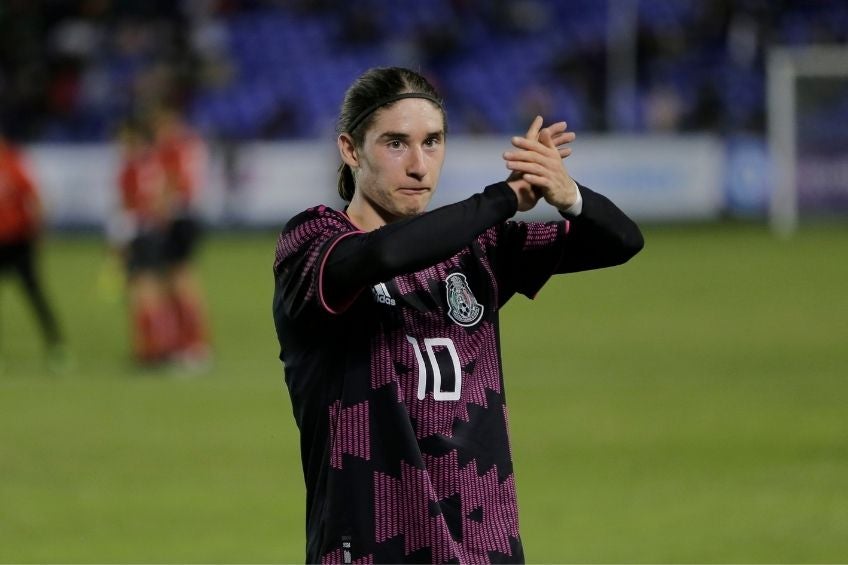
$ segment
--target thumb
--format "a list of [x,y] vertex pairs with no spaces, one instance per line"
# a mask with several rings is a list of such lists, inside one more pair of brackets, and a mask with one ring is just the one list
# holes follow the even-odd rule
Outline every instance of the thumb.
[[528,139],[533,140],[538,138],[539,132],[542,127],[543,123],[543,118],[537,114],[533,120],[525,136],[527,140]]

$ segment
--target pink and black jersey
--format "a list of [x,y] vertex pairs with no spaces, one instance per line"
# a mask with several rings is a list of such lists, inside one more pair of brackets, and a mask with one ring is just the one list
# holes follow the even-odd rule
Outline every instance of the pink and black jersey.
[[[584,220],[535,223],[507,221],[516,208],[511,190],[503,182],[466,201],[367,234],[360,233],[344,213],[321,206],[292,218],[280,236],[276,250],[274,315],[288,386],[301,436],[301,451],[307,490],[307,561],[341,563],[459,562],[464,563],[523,562],[498,331],[499,310],[516,292],[532,297],[553,273],[584,269],[585,253],[568,245],[572,232]],[[435,249],[446,256],[423,267]],[[353,292],[342,293],[331,287],[349,284]],[[329,296],[345,296],[344,304],[334,303]],[[398,240],[408,250],[398,259]]]

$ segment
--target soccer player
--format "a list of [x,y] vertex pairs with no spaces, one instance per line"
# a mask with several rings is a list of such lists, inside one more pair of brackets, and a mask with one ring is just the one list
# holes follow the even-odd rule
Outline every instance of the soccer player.
[[136,120],[129,120],[123,125],[120,135],[122,158],[118,179],[121,209],[110,226],[110,239],[121,255],[126,269],[131,328],[132,349],[134,360],[141,366],[156,366],[170,361],[178,346],[178,329],[176,316],[171,307],[165,280],[166,261],[165,250],[166,232],[170,216],[165,172],[153,147],[151,134],[145,124]]
[[47,349],[48,366],[54,370],[61,370],[66,360],[62,337],[55,316],[43,290],[36,266],[36,256],[39,236],[42,230],[42,208],[37,187],[20,152],[0,134],[0,275],[12,270],[18,277],[37,318]]
[[[524,138],[513,138],[514,148],[503,155],[511,176],[458,203],[425,212],[438,182],[446,148],[446,123],[442,100],[425,78],[404,68],[375,68],[363,74],[348,89],[340,112],[338,145],[342,160],[338,190],[349,206],[340,211],[319,205],[292,218],[280,235],[276,249],[273,312],[293,410],[301,435],[301,453],[307,491],[306,561],[344,563],[459,562],[463,563],[522,562],[524,558],[518,525],[514,477],[509,444],[498,326],[499,309],[517,292],[532,298],[552,274],[607,267],[625,262],[643,247],[642,235],[635,223],[603,196],[573,182],[563,164],[573,137],[562,122],[544,128],[538,116]],[[530,209],[541,200],[561,211],[562,221],[529,224],[509,219],[518,211]]]
[[166,281],[173,310],[176,315],[179,335],[177,356],[186,368],[203,368],[208,364],[210,356],[205,299],[201,283],[192,264],[200,237],[200,224],[197,218],[197,207],[207,160],[206,142],[185,121],[175,109],[163,106],[153,116],[156,153],[164,172],[169,205],[169,219],[165,231]]

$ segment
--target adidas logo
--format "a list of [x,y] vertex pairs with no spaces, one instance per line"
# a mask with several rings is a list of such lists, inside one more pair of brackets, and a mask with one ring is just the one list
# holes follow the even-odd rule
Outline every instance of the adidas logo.
[[379,303],[388,305],[392,306],[396,306],[396,301],[391,297],[385,284],[386,283],[378,283],[372,287],[372,292],[374,296],[375,301]]

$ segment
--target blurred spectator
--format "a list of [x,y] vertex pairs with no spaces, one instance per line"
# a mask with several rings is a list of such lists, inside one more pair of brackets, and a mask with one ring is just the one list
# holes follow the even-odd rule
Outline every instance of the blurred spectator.
[[37,266],[38,239],[42,231],[42,208],[37,188],[21,153],[0,134],[0,276],[11,272],[18,277],[28,300],[35,313],[46,346],[48,365],[53,371],[62,369],[67,360],[63,345],[63,340],[53,311],[45,295]]
[[453,22],[440,22],[436,24],[421,26],[416,29],[414,34],[417,52],[420,53],[422,62],[429,68],[436,70],[443,68],[455,60],[460,52],[462,32]]
[[558,115],[554,108],[555,103],[549,87],[545,83],[535,82],[524,87],[519,94],[516,124],[522,124],[531,123],[536,116],[545,116]]
[[340,29],[339,40],[342,45],[366,46],[376,44],[383,35],[376,17],[380,7],[376,3],[350,2],[344,2],[341,9],[343,13],[342,19],[345,23]]
[[683,107],[679,94],[672,88],[665,86],[657,86],[647,92],[644,101],[644,112],[646,125],[651,131],[662,132],[673,132],[679,129],[682,121]]
[[302,117],[298,112],[297,106],[287,99],[284,99],[279,101],[268,119],[261,125],[259,137],[263,139],[272,139],[290,138],[295,137],[302,132]]
[[[463,131],[479,131],[480,115],[496,131],[511,131],[522,93],[510,85],[534,80],[552,83],[554,106],[568,111],[570,121],[585,130],[651,131],[651,127],[708,130],[729,134],[740,129],[763,133],[765,56],[767,46],[846,42],[848,38],[848,4],[841,2],[770,2],[766,0],[629,0],[635,7],[635,84],[618,84],[608,76],[609,17],[617,1],[572,0],[432,0],[425,4],[412,3],[402,13],[381,11],[382,1],[360,0],[340,4],[324,0],[138,0],[115,2],[108,0],[4,0],[0,6],[0,107],[16,133],[34,141],[104,141],[123,116],[150,109],[164,102],[180,104],[194,124],[208,134],[225,132],[233,138],[321,135],[322,124],[332,123],[339,101],[332,96],[359,70],[378,65],[407,65],[443,79],[460,75],[473,63],[478,67],[461,90],[464,106],[459,97],[449,119]],[[487,97],[508,110],[499,116],[485,104],[475,105]],[[315,117],[288,129],[286,115]],[[631,108],[616,110],[625,120],[610,116],[610,109],[624,102]]]

